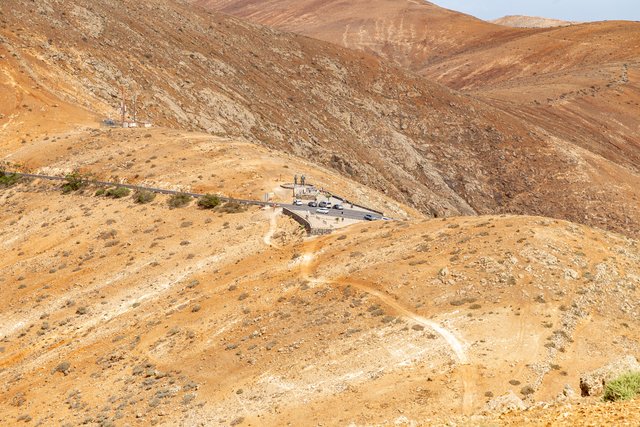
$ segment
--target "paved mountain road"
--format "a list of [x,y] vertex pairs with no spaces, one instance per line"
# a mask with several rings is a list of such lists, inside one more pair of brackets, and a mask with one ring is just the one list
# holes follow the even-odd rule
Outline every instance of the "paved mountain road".
[[[281,207],[289,210],[304,219],[306,215],[315,214],[318,208],[305,205],[300,206],[291,204],[272,202],[266,202],[254,200],[238,199],[221,196],[219,196],[220,200],[227,202],[235,202],[245,204],[263,206]],[[180,194],[185,194],[198,199],[206,194],[195,193],[151,187],[94,180],[84,180],[86,183],[100,186],[111,187],[122,187],[134,190],[143,190],[161,194],[173,195]],[[327,214],[317,214],[329,217],[333,217],[357,220],[364,220],[364,215],[368,212],[363,212],[362,207],[358,210],[354,209],[343,209],[345,210],[330,209]],[[59,181],[65,181],[66,177],[44,175],[4,171],[5,173],[18,175],[26,178],[41,179]],[[372,215],[379,217],[378,213],[371,211]]]

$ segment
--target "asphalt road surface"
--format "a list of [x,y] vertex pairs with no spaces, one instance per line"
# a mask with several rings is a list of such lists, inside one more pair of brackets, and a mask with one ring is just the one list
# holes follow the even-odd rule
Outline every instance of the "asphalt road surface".
[[[248,204],[263,206],[274,206],[283,207],[297,214],[303,218],[308,214],[315,214],[319,216],[334,217],[358,220],[364,220],[364,216],[369,213],[376,218],[380,218],[379,214],[375,212],[367,212],[364,208],[354,209],[346,209],[342,210],[332,209],[326,214],[316,213],[317,207],[310,207],[306,204],[301,206],[274,202],[266,202],[251,200],[236,199],[220,196],[221,201],[231,201]],[[204,196],[203,194],[194,193],[171,190],[128,184],[123,184],[91,180],[85,180],[86,183],[102,186],[115,186],[128,188],[134,190],[146,190],[158,193],[171,195],[178,194],[185,194],[197,198]],[[61,181],[65,181],[65,177],[23,173],[15,173],[18,175],[29,178],[43,179]]]
[[[316,213],[317,207],[310,207],[306,205],[301,206],[290,204],[278,204],[281,206],[299,215],[304,218],[307,213],[312,214],[316,214],[320,217],[324,216],[329,217],[336,217],[340,218],[343,217],[346,219],[363,220],[365,215],[368,213],[361,210],[343,209],[345,210],[330,209],[327,214]],[[377,214],[370,212],[376,219],[381,217]]]

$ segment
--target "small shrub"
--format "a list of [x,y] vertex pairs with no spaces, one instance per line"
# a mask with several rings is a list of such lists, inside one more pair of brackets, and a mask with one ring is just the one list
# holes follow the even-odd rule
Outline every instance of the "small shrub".
[[64,361],[56,366],[53,371],[53,373],[59,372],[66,376],[69,373],[71,365],[68,361]]
[[134,202],[140,204],[144,204],[149,203],[155,199],[156,195],[155,193],[145,190],[139,190],[134,193],[133,198]]
[[66,181],[62,188],[62,192],[65,194],[72,192],[77,191],[81,188],[86,185],[86,183],[81,174],[77,172],[72,172],[74,173],[69,174],[65,177]]
[[197,203],[197,204],[200,208],[207,209],[211,209],[215,208],[221,204],[221,200],[220,199],[217,195],[207,194],[199,199]]
[[20,180],[20,176],[16,174],[11,173],[7,173],[0,171],[0,187],[10,187],[14,185]]
[[532,386],[526,385],[528,386],[524,386],[520,391],[522,395],[527,396],[536,392],[535,391]]
[[105,196],[108,197],[116,199],[122,198],[127,196],[130,194],[130,190],[128,188],[124,187],[117,187],[113,188],[109,188],[105,193]]
[[605,389],[603,399],[606,401],[628,400],[640,396],[640,372],[631,372],[622,375],[614,380],[609,382],[605,385]]
[[168,201],[168,205],[172,208],[179,208],[187,206],[190,202],[192,197],[188,195],[183,193],[179,193],[174,195],[170,197]]
[[247,210],[247,206],[241,204],[237,202],[226,202],[220,209],[221,212],[226,213],[239,213],[243,212]]
[[96,191],[95,196],[103,196],[105,193],[105,189],[101,188]]

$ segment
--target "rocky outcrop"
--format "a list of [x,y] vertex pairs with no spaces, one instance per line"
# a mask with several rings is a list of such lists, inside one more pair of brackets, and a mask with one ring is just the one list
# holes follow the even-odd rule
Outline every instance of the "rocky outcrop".
[[513,391],[509,391],[509,392],[501,396],[495,398],[489,401],[485,406],[485,411],[495,413],[504,413],[516,410],[522,410],[526,409],[526,405],[524,403]]
[[594,396],[602,393],[607,382],[612,380],[621,375],[633,371],[640,371],[640,364],[634,356],[628,355],[605,366],[590,372],[582,374],[580,378],[580,387],[582,396]]

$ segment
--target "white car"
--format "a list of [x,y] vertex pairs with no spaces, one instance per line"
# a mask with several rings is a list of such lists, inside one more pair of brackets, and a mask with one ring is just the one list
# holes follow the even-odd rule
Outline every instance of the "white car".
[[293,205],[300,206],[304,205],[303,204],[302,200],[297,199],[293,201]]
[[323,214],[327,214],[329,213],[329,209],[325,207],[321,207],[316,210],[316,213]]

